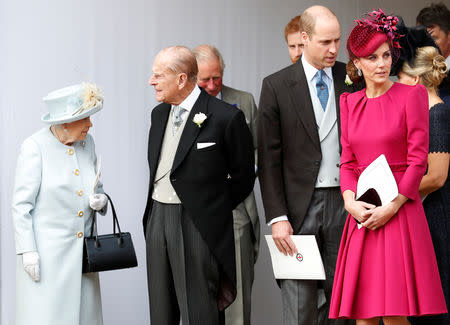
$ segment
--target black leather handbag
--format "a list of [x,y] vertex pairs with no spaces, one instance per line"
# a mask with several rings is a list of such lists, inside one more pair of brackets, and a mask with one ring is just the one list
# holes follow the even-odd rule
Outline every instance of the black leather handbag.
[[[136,267],[138,264],[130,232],[121,232],[118,220],[114,206],[109,195],[105,193],[108,198],[111,207],[113,218],[113,234],[98,235],[97,231],[96,212],[93,213],[90,237],[84,237],[83,262],[82,272],[85,273],[105,271],[127,268]],[[116,225],[118,230],[116,233]]]

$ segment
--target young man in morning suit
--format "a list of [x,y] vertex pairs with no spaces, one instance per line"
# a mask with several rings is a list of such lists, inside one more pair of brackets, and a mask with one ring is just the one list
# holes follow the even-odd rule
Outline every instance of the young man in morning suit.
[[[225,319],[227,325],[251,325],[251,298],[252,286],[254,278],[254,265],[256,261],[259,248],[260,230],[260,225],[254,193],[253,192],[233,210],[236,257],[237,295],[236,300],[225,310]],[[197,85],[202,88],[210,95],[218,98],[238,108],[244,113],[247,124],[252,134],[256,162],[256,123],[257,111],[255,102],[253,96],[249,93],[226,86],[222,84],[222,79],[225,65],[222,57],[220,53],[214,46],[205,44],[196,47],[193,51],[196,57],[199,70],[197,78]]]
[[[296,63],[264,79],[261,92],[258,120],[258,166],[262,195],[267,221],[272,228],[272,236],[278,249],[285,254],[296,254],[302,247],[296,247],[290,238],[291,234],[315,234],[325,267],[326,279],[322,284],[326,295],[328,308],[340,239],[346,216],[339,186],[340,147],[339,142],[339,96],[346,91],[351,91],[345,84],[346,71],[344,63],[336,62],[341,37],[339,23],[335,15],[327,8],[320,6],[314,6],[307,9],[301,16],[300,22],[304,47],[303,55]],[[318,280],[280,280],[283,309],[283,324],[310,325],[318,323],[318,311],[317,302]],[[343,320],[333,321],[325,319],[326,324],[350,324],[354,321]]]
[[224,323],[223,311],[236,297],[235,265],[232,210],[249,195],[253,188],[255,177],[252,139],[243,114],[240,110],[209,95],[196,85],[197,65],[195,57],[187,47],[173,46],[162,50],[156,57],[152,68],[153,74],[149,82],[155,88],[157,100],[163,103],[155,107],[152,114],[148,148],[148,156],[150,171],[149,192],[143,222],[146,239],[150,318],[152,324],[178,325],[181,318],[183,324],[207,324],[216,325]]

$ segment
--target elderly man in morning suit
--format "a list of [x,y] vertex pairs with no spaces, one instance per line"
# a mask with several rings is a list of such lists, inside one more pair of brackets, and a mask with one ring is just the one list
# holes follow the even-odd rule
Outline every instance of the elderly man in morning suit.
[[148,158],[150,170],[149,191],[143,222],[146,241],[150,318],[152,324],[179,325],[181,315],[182,325],[195,325],[199,324],[218,325],[224,323],[223,311],[236,297],[235,265],[232,210],[251,193],[255,181],[253,147],[251,135],[245,122],[245,116],[240,110],[207,94],[196,85],[197,65],[194,54],[185,46],[174,46],[162,50],[156,57],[152,68],[153,74],[149,82],[155,88],[157,101],[163,102],[152,110],[148,149]]
[[[259,246],[260,230],[260,226],[254,193],[253,192],[233,211],[236,258],[237,294],[236,300],[226,309],[225,313],[227,325],[250,325],[251,307],[251,293],[254,276],[254,265],[256,262]],[[253,96],[249,93],[226,86],[222,84],[223,73],[225,65],[222,57],[220,53],[214,46],[208,45],[200,45],[193,50],[196,57],[199,70],[196,83],[210,95],[218,98],[240,109],[245,115],[247,124],[253,136],[253,142],[256,161],[256,123],[257,111],[255,102]]]
[[[258,163],[261,188],[267,223],[272,226],[272,235],[276,245],[282,253],[291,255],[297,253],[297,248],[289,236],[295,234],[315,234],[325,267],[326,279],[322,284],[324,288],[328,309],[341,233],[346,219],[346,214],[339,187],[339,165],[340,161],[339,128],[339,97],[345,91],[351,91],[345,84],[346,71],[345,64],[336,61],[341,37],[339,23],[335,15],[327,7],[313,6],[304,11],[300,19],[301,33],[304,44],[303,56],[294,64],[265,78],[262,86],[258,119]],[[280,280],[283,309],[283,324],[302,325],[313,325],[318,323],[318,307],[317,303],[318,281],[312,280]],[[354,322],[346,320],[332,321],[327,320],[327,324],[342,324]]]

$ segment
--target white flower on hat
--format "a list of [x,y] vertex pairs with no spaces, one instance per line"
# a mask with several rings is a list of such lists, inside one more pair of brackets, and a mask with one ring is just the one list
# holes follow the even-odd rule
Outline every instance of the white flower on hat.
[[207,116],[203,113],[199,113],[195,114],[195,115],[193,119],[193,122],[200,128],[202,124],[207,118]]
[[103,102],[103,95],[100,88],[98,88],[95,84],[89,83],[83,83],[83,89],[84,87],[82,94],[81,93],[82,104],[79,109],[78,109],[71,115],[73,116],[77,115],[90,108],[95,107]]

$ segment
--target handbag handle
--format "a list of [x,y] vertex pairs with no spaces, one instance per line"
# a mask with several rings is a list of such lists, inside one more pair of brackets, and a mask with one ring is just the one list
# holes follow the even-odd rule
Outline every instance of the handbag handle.
[[[107,197],[110,204],[112,210],[113,220],[113,233],[115,237],[116,235],[116,225],[117,223],[118,233],[118,241],[119,245],[122,245],[123,241],[122,234],[119,223],[113,203],[110,197],[107,193],[104,193]],[[92,209],[93,217],[92,215],[91,232],[90,237],[93,237],[94,233],[94,227],[95,229],[95,246],[99,248],[100,244],[98,240],[98,231],[96,217],[97,211],[93,210]]]

